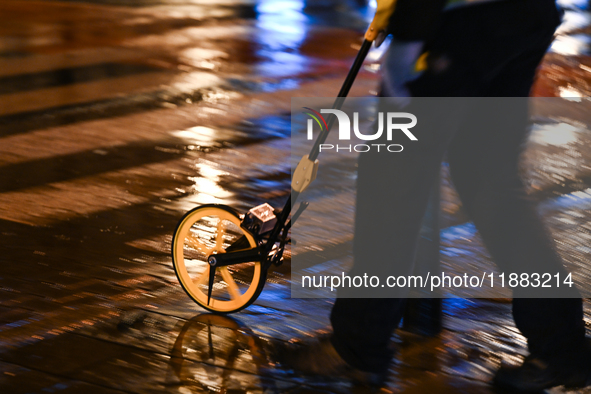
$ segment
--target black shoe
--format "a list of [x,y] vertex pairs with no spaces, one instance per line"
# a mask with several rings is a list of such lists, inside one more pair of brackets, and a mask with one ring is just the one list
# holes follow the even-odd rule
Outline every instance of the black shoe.
[[277,368],[291,371],[296,374],[310,376],[325,379],[344,381],[349,381],[355,385],[360,386],[364,386],[376,389],[385,385],[387,378],[387,370],[382,373],[366,372],[349,365],[337,352],[331,342],[329,336],[322,336],[309,341],[275,345],[273,346],[271,358]]
[[587,350],[582,350],[573,355],[572,357],[552,362],[545,361],[540,358],[529,357],[525,359],[522,365],[518,366],[502,366],[497,372],[492,383],[495,387],[514,392],[518,392],[539,393],[546,389],[558,386],[564,386],[568,389],[573,389],[585,387],[591,385],[591,352]]

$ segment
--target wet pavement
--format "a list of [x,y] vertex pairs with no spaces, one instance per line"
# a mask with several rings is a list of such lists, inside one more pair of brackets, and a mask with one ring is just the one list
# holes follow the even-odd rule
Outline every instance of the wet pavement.
[[[370,12],[353,1],[235,0],[214,3],[203,0],[75,0],[67,1],[1,0],[0,5],[0,167],[0,393],[347,393],[353,390],[347,382],[327,383],[266,370],[268,343],[310,336],[327,330],[332,299],[290,299],[289,261],[269,275],[269,283],[255,304],[229,318],[208,314],[190,299],[181,288],[171,264],[170,249],[174,229],[184,212],[202,203],[225,203],[243,212],[263,202],[281,207],[290,192],[290,97],[322,97],[336,94],[357,51]],[[502,361],[517,363],[527,350],[510,317],[510,305],[502,300],[447,300],[444,304],[444,331],[439,338],[426,338],[399,331],[392,340],[399,349],[385,392],[488,393],[491,376]],[[591,135],[586,129],[558,133],[548,124],[533,131],[523,171],[566,261],[583,270],[589,270]],[[591,82],[591,18],[585,2],[565,0],[566,20],[541,69],[533,92],[540,97],[589,97]],[[451,187],[445,166],[443,172],[442,265],[478,260],[485,266],[491,262]],[[351,96],[376,95],[379,51],[372,51],[353,88]],[[329,196],[319,193],[302,220],[339,202],[351,205],[351,180]],[[330,256],[331,245],[348,241],[329,229],[314,241],[314,253],[328,260],[347,256]],[[338,179],[338,165],[321,175],[326,186]],[[570,121],[590,124],[583,103]],[[591,309],[587,302],[586,324],[591,325]]]

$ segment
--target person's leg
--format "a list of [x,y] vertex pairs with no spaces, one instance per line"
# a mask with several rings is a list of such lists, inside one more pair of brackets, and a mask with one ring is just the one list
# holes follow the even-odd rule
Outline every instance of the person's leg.
[[[500,103],[493,114],[490,106],[483,106],[469,118],[456,135],[450,147],[449,158],[452,177],[464,205],[480,232],[487,247],[496,263],[505,272],[537,272],[560,273],[563,278],[566,272],[536,211],[535,206],[527,197],[524,186],[518,174],[518,161],[526,137],[527,105],[525,99],[518,102],[507,100]],[[494,384],[514,390],[540,391],[547,388],[562,385],[581,387],[591,383],[591,349],[586,342],[581,298],[576,290],[566,294],[562,292],[556,295],[570,298],[523,298],[530,292],[517,288],[514,292],[513,313],[517,326],[527,338],[530,355],[520,367],[502,367],[495,376]],[[482,96],[495,97],[528,97],[536,69],[552,39],[553,30],[558,21],[558,13],[550,1],[535,3],[523,0],[523,4],[535,7],[540,23],[535,28],[524,31],[515,37],[514,45],[522,48],[512,56],[508,56],[489,74],[483,74],[487,83],[482,92]],[[491,37],[491,48],[498,48],[497,55],[506,46],[501,34]],[[513,28],[519,32],[519,26],[514,24]],[[503,7],[511,6],[509,1]]]
[[[361,275],[378,276],[382,284],[390,277],[407,276],[412,274],[417,242],[431,189],[439,174],[442,157],[455,129],[454,122],[462,117],[463,109],[459,101],[444,102],[434,99],[428,103],[423,99],[403,109],[417,116],[418,124],[412,130],[419,141],[409,141],[403,134],[400,141],[376,141],[380,143],[400,143],[405,147],[401,153],[373,152],[359,154],[358,167],[354,245],[353,249],[354,265],[348,276]],[[382,287],[375,289],[340,289],[331,314],[331,321],[334,331],[332,342],[338,353],[351,365],[362,370],[378,372],[387,368],[393,354],[388,345],[393,331],[399,325],[405,303],[406,289]],[[390,112],[395,110],[382,107],[379,111]],[[371,291],[372,298],[367,298],[363,292]]]
[[[519,273],[560,273],[564,279],[566,272],[549,236],[537,213],[535,205],[528,196],[518,173],[518,161],[526,137],[527,99],[497,99],[482,103],[469,117],[452,142],[449,152],[449,160],[452,177],[465,209],[477,227],[493,259],[502,271]],[[530,351],[536,355],[555,354],[561,349],[571,349],[581,345],[584,339],[584,328],[581,299],[576,291],[571,292],[574,298],[543,299],[537,298],[521,298],[527,295],[526,289],[514,289],[513,311],[516,325],[527,338]],[[493,102],[497,107],[491,108]]]
[[[533,265],[537,272],[560,272],[563,278],[566,272],[549,236],[537,213],[535,205],[528,197],[519,175],[519,160],[527,137],[528,115],[528,100],[517,97],[528,97],[534,78],[536,69],[551,42],[557,11],[549,3],[544,13],[540,8],[541,20],[547,21],[538,28],[523,34],[521,38],[527,40],[523,51],[506,62],[490,81],[482,94],[491,97],[514,97],[506,100],[496,99],[498,108],[482,105],[468,117],[450,146],[449,157],[453,180],[460,194],[463,204],[477,226],[493,258],[501,269],[518,273],[531,271]],[[530,351],[534,354],[542,356],[571,350],[582,345],[585,333],[581,298],[575,290],[571,293],[572,298],[534,299],[522,298],[519,289],[514,293],[513,312],[516,325],[527,338]]]

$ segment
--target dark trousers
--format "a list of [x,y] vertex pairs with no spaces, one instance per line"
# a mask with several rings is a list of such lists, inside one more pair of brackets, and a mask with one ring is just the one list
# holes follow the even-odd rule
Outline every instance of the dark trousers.
[[[527,197],[524,186],[518,174],[518,163],[527,134],[527,99],[499,101],[497,108],[459,107],[452,103],[440,105],[437,111],[427,114],[417,132],[421,144],[405,144],[404,152],[399,154],[363,153],[359,156],[353,273],[363,273],[373,264],[392,265],[397,273],[411,273],[420,227],[427,206],[430,190],[439,172],[443,157],[446,151],[453,181],[464,206],[480,233],[495,263],[503,270],[520,272],[523,262],[534,262],[540,271],[566,273],[534,205]],[[528,97],[536,70],[549,44],[560,18],[553,0],[508,0],[472,6],[446,11],[435,37],[426,44],[429,68],[421,77],[408,85],[413,97]],[[388,343],[394,329],[399,325],[405,302],[403,298],[347,298],[347,294],[339,293],[331,314],[334,346],[344,359],[359,369],[378,372],[387,368],[392,356]],[[513,312],[516,325],[528,340],[529,349],[533,354],[550,357],[579,345],[583,341],[585,332],[581,298],[575,290],[571,298],[529,299],[514,293]],[[513,115],[499,117],[501,110]],[[444,122],[450,127],[437,127]]]

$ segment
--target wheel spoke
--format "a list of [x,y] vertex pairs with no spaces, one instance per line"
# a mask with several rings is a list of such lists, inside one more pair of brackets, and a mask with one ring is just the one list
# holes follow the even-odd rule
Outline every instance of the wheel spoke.
[[216,244],[214,248],[218,252],[222,250],[223,244],[223,236],[225,229],[225,227],[223,223],[223,220],[219,220],[217,227],[216,240]]
[[228,293],[229,293],[232,299],[236,299],[241,296],[238,286],[234,280],[232,276],[228,270],[227,267],[220,267],[220,271],[223,279],[226,282],[227,286]]
[[193,279],[193,283],[197,286],[204,284],[208,279],[209,277],[209,271],[210,267],[208,264],[207,266],[203,273],[197,278]]
[[189,234],[185,239],[185,240],[189,245],[203,253],[207,256],[208,256],[212,253],[213,249],[214,248],[208,248],[201,242],[196,238],[193,235]]

